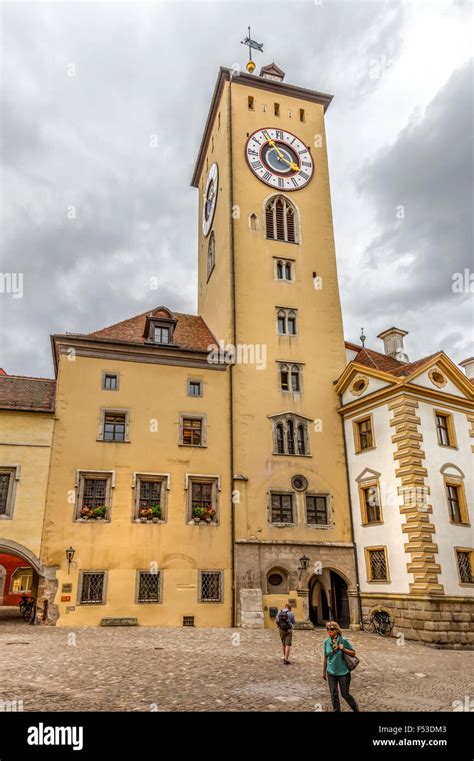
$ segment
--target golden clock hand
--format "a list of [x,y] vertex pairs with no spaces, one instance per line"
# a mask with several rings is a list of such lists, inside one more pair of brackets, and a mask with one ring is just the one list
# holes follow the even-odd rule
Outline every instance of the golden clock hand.
[[292,170],[297,172],[300,171],[300,167],[294,162],[290,161],[287,159],[282,155],[281,158],[284,162],[288,164]]

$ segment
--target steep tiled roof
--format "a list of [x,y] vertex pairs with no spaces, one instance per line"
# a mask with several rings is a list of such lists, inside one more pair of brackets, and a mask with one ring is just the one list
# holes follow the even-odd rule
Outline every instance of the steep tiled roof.
[[[200,316],[174,312],[170,312],[171,319],[177,320],[172,342],[181,349],[206,352],[210,344],[215,344],[216,340],[203,320]],[[123,341],[144,344],[146,340],[144,334],[147,317],[163,317],[168,318],[168,314],[160,307],[159,309],[149,310],[141,314],[110,326],[90,333],[87,337],[96,337],[101,339]]]
[[369,349],[362,348],[353,361],[366,366],[386,372],[398,377],[403,376],[408,376],[418,369],[429,363],[439,352],[433,354],[410,363],[404,363],[386,355]]
[[7,409],[20,409],[36,411],[54,411],[55,390],[56,384],[54,379],[35,378],[22,376],[0,375],[0,408]]

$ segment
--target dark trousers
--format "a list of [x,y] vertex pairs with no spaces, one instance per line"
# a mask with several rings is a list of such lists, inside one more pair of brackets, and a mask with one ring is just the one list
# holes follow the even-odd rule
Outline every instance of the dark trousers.
[[358,705],[356,701],[349,691],[351,680],[351,673],[345,674],[347,675],[337,676],[327,673],[327,677],[330,693],[333,709],[336,713],[341,711],[339,696],[339,688],[344,699],[349,705],[353,711],[359,711]]

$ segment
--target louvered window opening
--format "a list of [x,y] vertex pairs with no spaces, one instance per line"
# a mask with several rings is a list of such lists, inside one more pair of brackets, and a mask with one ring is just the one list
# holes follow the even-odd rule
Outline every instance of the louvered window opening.
[[104,582],[104,573],[90,572],[84,572],[82,578],[81,603],[86,604],[98,604],[103,602]]
[[296,243],[296,213],[294,208],[290,202],[285,198],[279,196],[269,200],[266,206],[265,214],[266,224],[266,238],[291,243]]
[[371,550],[370,554],[371,578],[374,580],[387,580],[387,570],[386,559],[384,550]]
[[200,446],[202,442],[202,419],[185,419],[183,421],[183,444],[194,446]]
[[151,573],[153,572],[140,572],[139,579],[138,602],[143,603],[160,603],[160,572]]
[[219,572],[202,572],[201,574],[200,595],[201,601],[212,602],[220,602],[222,599],[222,574]]

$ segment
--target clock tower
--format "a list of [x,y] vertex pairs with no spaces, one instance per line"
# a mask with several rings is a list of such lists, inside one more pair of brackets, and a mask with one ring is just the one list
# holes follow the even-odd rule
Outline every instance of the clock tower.
[[259,75],[220,68],[192,180],[199,193],[199,312],[232,362],[229,366],[230,469],[233,482],[234,622],[242,626],[272,626],[275,610],[292,599],[300,625],[321,624],[334,617],[345,627],[358,622],[357,588],[342,427],[334,384],[346,365],[334,242],[324,118],[333,96],[285,83],[283,70],[274,64],[262,68]]

